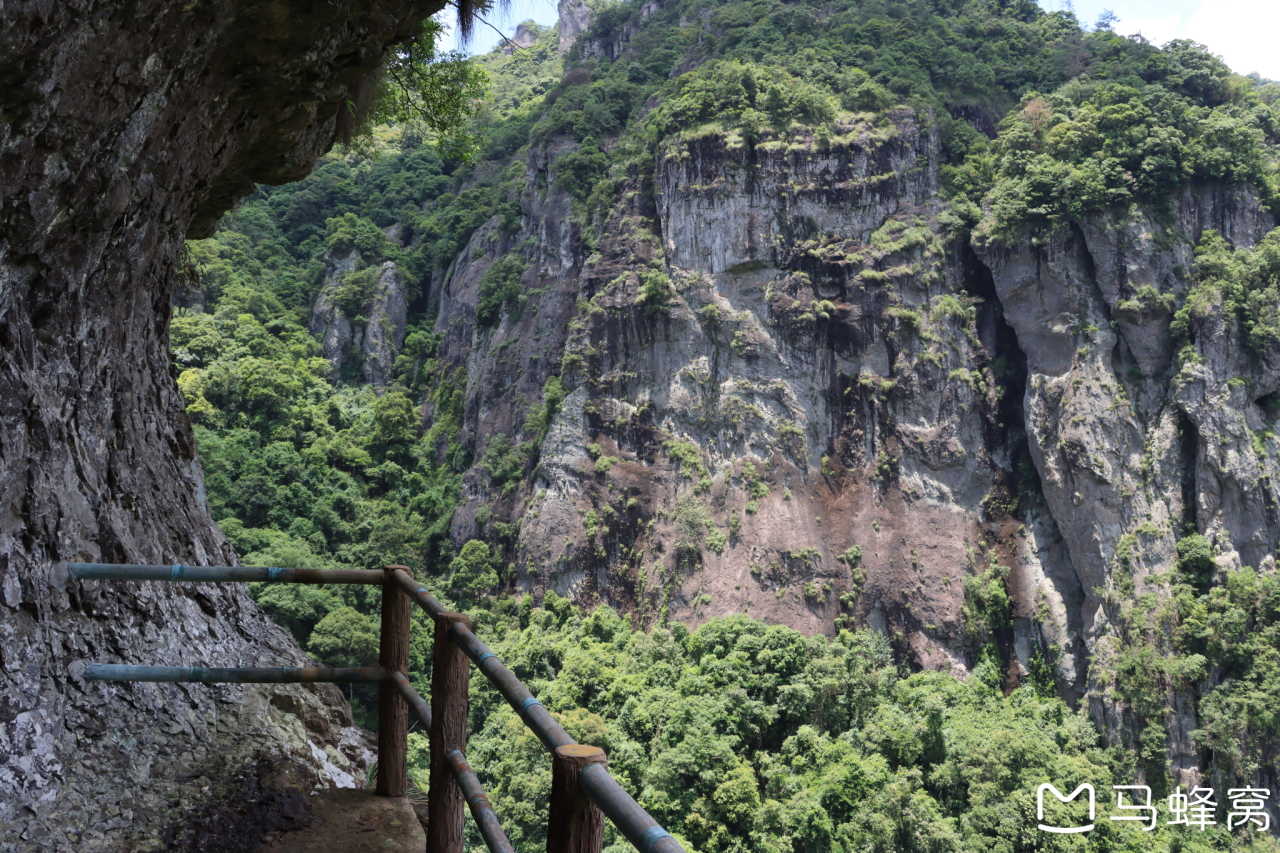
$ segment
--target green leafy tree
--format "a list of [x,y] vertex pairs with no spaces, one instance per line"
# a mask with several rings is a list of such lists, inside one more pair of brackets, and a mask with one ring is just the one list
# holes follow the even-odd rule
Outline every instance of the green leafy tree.
[[321,659],[338,666],[368,666],[377,663],[378,627],[373,618],[349,606],[341,606],[329,612],[315,625],[308,642],[308,650]]
[[462,602],[473,602],[481,596],[494,592],[498,588],[499,580],[492,552],[488,544],[479,540],[472,539],[465,543],[450,564],[449,588],[452,595]]
[[476,312],[476,321],[482,327],[489,327],[497,324],[504,310],[510,311],[518,318],[519,308],[523,303],[523,293],[521,279],[526,267],[525,259],[511,252],[494,262],[485,272],[480,279]]
[[[474,108],[474,102],[483,97],[487,87],[487,75],[461,52],[439,52],[438,44],[443,34],[443,26],[431,17],[422,23],[416,37],[394,48],[381,68],[383,77],[375,105],[364,126],[366,135],[375,125],[400,124],[433,139],[439,148],[457,158],[473,154],[478,144],[466,120]],[[472,21],[472,6],[460,11],[459,20],[464,32],[468,32]]]
[[405,459],[418,437],[420,418],[413,400],[402,390],[391,390],[379,397],[373,404],[373,432],[370,444],[371,449],[383,459]]

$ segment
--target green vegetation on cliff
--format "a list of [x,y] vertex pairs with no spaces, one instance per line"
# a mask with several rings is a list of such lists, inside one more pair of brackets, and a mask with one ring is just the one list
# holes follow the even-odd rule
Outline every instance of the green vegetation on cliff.
[[977,236],[1012,239],[1023,226],[1052,226],[1135,202],[1161,202],[1194,181],[1251,186],[1267,204],[1280,211],[1280,111],[1248,80],[1231,74],[1223,63],[1191,42],[1172,42],[1162,50],[1107,33],[1093,36],[1111,43],[1106,76],[1079,76],[1048,95],[1030,94],[1003,122],[993,146],[966,162],[967,178],[991,189],[983,201],[986,212]]
[[1280,344],[1280,229],[1275,229],[1254,247],[1235,249],[1216,231],[1205,233],[1196,252],[1196,282],[1174,317],[1173,332],[1186,337],[1194,328],[1213,318],[1237,323],[1255,352],[1262,354]]
[[[577,739],[606,749],[612,772],[658,820],[700,853],[1025,850],[1166,851],[1277,850],[1266,838],[1233,841],[1222,827],[1161,826],[1152,834],[1110,819],[1115,803],[1109,786],[1136,783],[1141,772],[1134,753],[1105,748],[1085,715],[1027,685],[1005,695],[998,665],[982,663],[965,682],[943,673],[906,673],[896,665],[885,638],[873,632],[841,632],[835,638],[811,637],[744,617],[716,619],[691,632],[678,624],[639,632],[607,607],[586,614],[551,593],[539,609],[525,599],[505,599],[475,611],[477,629]],[[545,846],[544,827],[551,772],[542,746],[481,676],[473,676],[469,760],[478,770],[517,850]],[[1035,788],[1048,780],[1066,792],[1087,781],[1099,788],[1097,828],[1085,838],[1056,837],[1037,831]],[[1259,651],[1272,671],[1277,654],[1258,645],[1276,641],[1270,632],[1251,642],[1229,611],[1211,602],[1198,618],[1200,642],[1211,642],[1214,626],[1237,625],[1223,638],[1247,654]],[[1266,603],[1276,626],[1276,590],[1242,574],[1216,599]],[[1248,725],[1267,726],[1264,697],[1252,685],[1212,699],[1215,708],[1249,704]],[[1236,734],[1212,721],[1215,749]],[[426,764],[422,754],[412,777],[425,786]],[[613,835],[611,853],[630,849]]]
[[[881,636],[856,631],[812,638],[738,617],[713,620],[696,631],[662,623],[645,631],[606,608],[585,614],[551,593],[541,607],[508,597],[516,520],[494,509],[526,488],[554,413],[581,378],[548,376],[542,398],[477,451],[477,436],[463,434],[466,369],[442,361],[435,318],[447,272],[475,234],[498,233],[500,248],[477,282],[476,334],[494,336],[536,296],[524,283],[535,274],[517,234],[529,188],[543,179],[568,193],[588,247],[625,191],[651,193],[656,160],[674,145],[712,134],[746,147],[797,139],[823,150],[844,132],[892,134],[892,109],[911,109],[938,142],[952,236],[994,241],[1137,203],[1161,203],[1193,180],[1238,184],[1276,204],[1276,91],[1232,75],[1198,46],[1178,42],[1165,50],[1079,25],[1069,13],[1043,13],[1029,0],[676,1],[659,5],[624,3],[598,10],[591,43],[614,48],[556,53],[554,32],[539,31],[534,46],[477,60],[492,84],[462,136],[376,126],[358,149],[330,156],[312,176],[291,186],[261,189],[189,252],[198,281],[171,326],[178,382],[196,429],[212,512],[247,564],[372,567],[394,562],[420,567],[435,589],[475,613],[479,630],[578,738],[604,747],[620,780],[694,851],[1097,850],[1228,849],[1226,831],[1164,827],[1150,835],[1107,819],[1109,785],[1143,782],[1164,793],[1172,786],[1163,724],[1173,690],[1193,697],[1201,727],[1194,734],[1224,789],[1277,762],[1280,608],[1275,576],[1240,568],[1215,587],[1211,543],[1187,537],[1168,595],[1116,596],[1118,644],[1101,648],[1093,665],[1106,699],[1118,703],[1130,746],[1105,748],[1084,715],[1057,699],[1051,648],[1040,650],[1023,685],[1006,694],[1013,615],[1007,568],[994,562],[969,577],[962,591],[973,674],[908,673]],[[393,261],[408,282],[408,328],[387,387],[376,391],[333,369],[307,325],[322,283],[337,261],[350,262],[332,296],[348,319],[363,310],[383,262]],[[1222,311],[1238,321],[1259,352],[1279,337],[1276,232],[1255,249],[1236,249],[1211,233],[1201,242],[1193,289],[1182,305],[1153,290],[1149,301],[1169,309],[1179,336]],[[470,753],[519,849],[542,845],[547,760],[512,713],[477,681]],[[376,599],[362,590],[263,586],[254,595],[325,663],[371,663],[376,653]],[[1100,787],[1099,829],[1082,843],[1035,832],[1034,789],[1043,781],[1067,790],[1087,780]],[[729,541],[700,498],[673,501],[676,554],[723,553]],[[639,306],[657,316],[679,302],[678,281],[654,259],[633,259]],[[702,447],[682,438],[657,439],[653,445],[695,489],[711,482]],[[466,476],[495,499],[477,512],[481,540],[450,535]],[[933,239],[923,218],[904,236],[885,226],[896,250]],[[411,663],[425,688],[429,631],[420,625]],[[752,467],[747,478],[749,516],[770,490]],[[924,313],[897,305],[890,315],[921,332]],[[842,557],[856,586],[865,575],[857,545]],[[938,312],[967,317],[968,303],[943,293]],[[620,458],[595,452],[594,473],[604,479]],[[807,322],[828,321],[835,303],[815,300]],[[1275,850],[1273,843],[1240,837],[1235,849]],[[368,722],[367,695],[355,697]]]

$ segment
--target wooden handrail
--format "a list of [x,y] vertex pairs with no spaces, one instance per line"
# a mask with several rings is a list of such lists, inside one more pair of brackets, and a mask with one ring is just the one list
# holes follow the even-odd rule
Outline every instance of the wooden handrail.
[[[448,615],[446,608],[406,572],[396,570],[393,575],[402,588],[437,621],[436,644],[449,643],[461,650],[499,691],[533,733],[537,735],[554,759],[562,747],[578,746],[559,723],[532,693],[471,630],[469,620],[451,620],[443,632],[439,629],[441,617]],[[643,853],[684,853],[684,848],[621,787],[608,771],[604,761],[590,761],[574,768],[561,768],[561,775],[577,772],[577,786],[570,789],[584,795],[604,813],[624,836]],[[572,850],[576,853],[587,848],[576,847],[552,848],[550,844],[553,837],[560,839],[559,829],[548,827],[549,853]],[[429,853],[461,853],[461,846],[436,848],[429,845]],[[601,843],[597,840],[588,853],[598,853]],[[433,679],[433,706],[438,687]],[[578,834],[568,836],[577,843],[582,836]],[[437,747],[434,737],[431,745],[434,752]]]
[[[378,703],[378,754],[377,793],[386,796],[403,796],[407,789],[407,747],[408,705],[392,680],[388,679],[379,684]],[[390,566],[385,569],[381,606],[379,657],[380,666],[389,673],[399,673],[408,669],[410,638],[410,601],[393,581],[395,571],[407,571],[406,567]]]
[[181,564],[157,565],[82,563],[60,563],[71,579],[149,580],[197,582],[265,582],[319,584],[356,584],[383,585],[386,579],[385,572],[371,570],[286,568],[276,567],[232,566],[193,566]]
[[435,641],[433,645],[431,695],[432,724],[430,731],[430,775],[428,799],[427,845],[428,851],[463,851],[463,793],[453,777],[448,756],[451,752],[465,750],[467,742],[467,720],[469,708],[469,679],[466,656],[446,639],[454,624],[469,625],[469,618],[463,614],[446,612],[435,617]]
[[[406,790],[407,716],[411,708],[430,731],[431,766],[428,798],[428,853],[462,853],[463,803],[469,806],[484,841],[492,853],[515,853],[465,755],[470,661],[501,694],[552,755],[553,785],[548,822],[548,853],[600,853],[603,813],[641,853],[684,853],[684,848],[631,797],[608,772],[605,752],[593,746],[578,744],[510,669],[473,633],[468,616],[451,612],[402,566],[386,566],[383,571],[302,569],[266,567],[62,563],[57,566],[70,580],[111,579],[172,581],[376,584],[383,588],[378,667],[352,668],[305,667],[279,668],[150,667],[106,664],[73,665],[73,673],[90,680],[145,681],[246,682],[374,681],[379,683],[379,735],[378,794],[401,797]],[[435,624],[431,705],[413,689],[406,675],[410,637],[409,600],[424,608]]]
[[79,666],[72,664],[71,674],[91,681],[109,681],[199,683],[340,683],[381,682],[388,678],[388,672],[381,667],[336,668],[315,666],[309,667],[233,668],[164,666],[148,666],[89,663]]
[[[461,750],[453,750],[446,754],[454,773],[454,778],[461,789],[482,837],[491,853],[515,853],[514,848],[502,829],[488,799],[487,794],[467,762]],[[401,672],[391,673],[391,678],[429,732],[432,722],[430,706],[412,686],[407,677]]]
[[548,820],[547,853],[599,853],[603,838],[603,824],[601,811],[581,787],[580,772],[590,765],[605,766],[607,759],[604,751],[594,746],[571,744],[555,748],[552,754],[553,778]]

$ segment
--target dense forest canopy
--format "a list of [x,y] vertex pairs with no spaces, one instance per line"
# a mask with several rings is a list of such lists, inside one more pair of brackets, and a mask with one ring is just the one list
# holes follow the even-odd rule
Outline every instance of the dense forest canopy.
[[[804,132],[820,147],[858,125],[885,128],[892,109],[909,108],[940,138],[948,226],[958,238],[996,244],[1092,212],[1139,202],[1161,205],[1190,180],[1246,185],[1280,214],[1280,85],[1234,75],[1205,48],[1185,41],[1158,47],[1040,9],[1032,0],[678,0],[593,5],[592,48],[559,53],[555,32],[532,26],[533,44],[461,62],[396,67],[439,116],[472,111],[463,127],[408,121],[424,102],[394,98],[359,144],[332,154],[303,182],[258,191],[224,219],[214,237],[189,243],[192,283],[172,321],[172,353],[205,468],[210,508],[246,564],[371,567],[403,562],[474,615],[480,632],[579,739],[605,747],[613,770],[655,816],[699,851],[1011,850],[1276,850],[1275,843],[1251,832],[1164,826],[1149,834],[1106,818],[1112,805],[1103,795],[1097,830],[1085,841],[1035,832],[1034,787],[1147,783],[1159,798],[1172,790],[1160,722],[1167,684],[1216,679],[1201,701],[1198,740],[1227,780],[1244,780],[1275,759],[1280,701],[1280,577],[1240,567],[1222,584],[1206,584],[1207,544],[1191,534],[1181,540],[1167,595],[1124,599],[1123,644],[1096,664],[1112,668],[1115,691],[1149,723],[1136,747],[1105,746],[1085,714],[1059,699],[1050,667],[1007,691],[997,639],[1011,615],[999,564],[972,578],[964,593],[979,662],[967,680],[932,672],[909,673],[877,633],[852,629],[817,638],[743,618],[717,619],[692,632],[677,624],[640,625],[606,607],[585,614],[560,598],[510,597],[512,524],[494,521],[481,539],[455,543],[449,533],[465,470],[478,462],[499,489],[534,471],[542,438],[574,378],[552,377],[514,436],[490,443],[480,458],[461,426],[464,376],[438,359],[438,286],[470,237],[487,221],[514,229],[530,150],[561,141],[557,173],[588,241],[598,238],[623,187],[652,180],[655,159],[674,141],[717,132],[750,147]],[[388,260],[410,280],[405,338],[386,387],[373,388],[327,361],[307,320],[337,257],[353,259],[332,297],[356,323]],[[490,690],[474,685],[470,753],[519,849],[541,846],[548,771],[535,741]],[[1236,250],[1211,233],[1198,253],[1195,289],[1177,309],[1176,331],[1227,304],[1260,345],[1279,338],[1276,232],[1255,250]],[[264,585],[255,596],[326,664],[365,664],[376,657],[377,601],[361,589]],[[522,309],[524,260],[513,252],[485,273],[475,320],[482,329]],[[417,682],[427,685],[429,630],[418,625],[412,663]],[[414,738],[415,775],[426,772],[422,740]],[[652,302],[662,304],[666,283],[654,273]],[[466,98],[432,102],[445,89]]]

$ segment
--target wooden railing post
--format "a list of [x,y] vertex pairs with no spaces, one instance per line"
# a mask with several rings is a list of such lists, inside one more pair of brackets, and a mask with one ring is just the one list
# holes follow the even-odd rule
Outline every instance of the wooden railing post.
[[[385,680],[379,685],[378,700],[378,752],[377,793],[384,796],[403,797],[407,788],[407,773],[406,769],[408,710],[406,701],[393,681]],[[384,569],[385,581],[382,587],[381,623],[379,659],[380,666],[389,672],[407,672],[410,637],[410,600],[402,591],[393,574],[396,569],[409,571],[405,566],[388,566]]]
[[603,839],[603,817],[601,811],[587,796],[581,787],[579,777],[581,770],[592,763],[606,764],[605,752],[597,747],[579,744],[556,747],[553,754],[553,774],[547,834],[547,853],[600,853]]
[[[493,853],[512,853],[512,845],[501,829],[478,779],[465,760],[469,704],[468,661],[474,662],[547,749],[553,750],[553,788],[549,812],[548,849],[551,853],[601,853],[604,815],[636,849],[650,853],[684,853],[680,842],[655,821],[609,773],[603,750],[577,743],[518,679],[472,631],[468,616],[445,611],[444,605],[414,580],[406,566],[385,566],[383,571],[302,569],[266,567],[65,563],[66,577],[77,580],[110,579],[169,581],[380,584],[383,588],[379,666],[358,668],[298,667],[241,668],[146,666],[73,662],[69,673],[73,680],[225,683],[379,682],[379,794],[402,797],[406,790],[407,717],[409,704],[430,730],[431,762],[427,853],[462,853],[464,802],[470,804],[484,841]],[[413,688],[407,677],[411,599],[435,619],[434,671],[430,706]]]
[[461,623],[470,628],[470,619],[465,614],[443,613],[435,618],[431,696],[432,723],[430,735],[430,769],[428,801],[427,853],[463,853],[464,795],[454,779],[448,755],[453,750],[466,750],[469,697],[469,662],[464,652],[449,639],[449,631],[453,624]]

